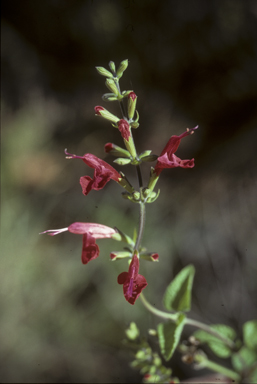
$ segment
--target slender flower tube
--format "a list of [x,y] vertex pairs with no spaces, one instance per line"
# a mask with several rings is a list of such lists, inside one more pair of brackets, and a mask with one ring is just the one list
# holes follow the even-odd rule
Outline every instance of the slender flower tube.
[[51,236],[54,236],[66,231],[76,234],[83,235],[83,240],[82,253],[81,257],[82,259],[82,263],[85,264],[99,256],[99,248],[94,239],[108,238],[112,238],[112,236],[118,232],[116,230],[110,227],[96,223],[76,222],[65,228],[51,230],[47,230],[39,234],[47,234]]
[[136,254],[134,254],[129,267],[129,271],[127,272],[123,272],[119,275],[117,280],[119,284],[123,284],[123,290],[125,299],[131,304],[133,305],[143,289],[147,286],[147,282],[144,276],[138,274],[139,270],[139,260]]

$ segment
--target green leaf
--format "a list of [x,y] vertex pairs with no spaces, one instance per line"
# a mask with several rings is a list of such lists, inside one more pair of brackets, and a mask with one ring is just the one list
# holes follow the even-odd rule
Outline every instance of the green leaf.
[[[226,345],[226,343],[221,340],[213,335],[207,332],[202,330],[197,330],[199,331],[194,332],[194,336],[203,343],[207,343],[210,349],[218,356],[222,358],[226,358],[230,356],[231,356],[232,353],[230,348]],[[236,335],[235,331],[230,327],[223,324],[215,324],[217,325],[213,325],[209,326],[216,331],[222,336],[232,341],[235,339]]]
[[257,320],[247,321],[243,326],[243,334],[244,342],[248,348],[252,349],[256,351],[257,351]]
[[232,361],[233,368],[239,373],[244,372],[244,376],[247,376],[247,383],[256,383],[257,381],[257,354],[252,350],[243,346],[240,350],[239,352],[233,354],[231,359]]
[[170,358],[171,358],[179,342],[181,334],[182,333],[185,321],[185,315],[181,313],[176,323],[169,321],[165,323],[160,323],[157,328],[158,332],[159,341],[161,352],[167,362]]
[[173,280],[167,288],[164,297],[164,305],[167,310],[184,311],[189,311],[191,307],[191,294],[193,282],[195,271],[194,265],[188,265],[187,267],[183,268],[177,276]]

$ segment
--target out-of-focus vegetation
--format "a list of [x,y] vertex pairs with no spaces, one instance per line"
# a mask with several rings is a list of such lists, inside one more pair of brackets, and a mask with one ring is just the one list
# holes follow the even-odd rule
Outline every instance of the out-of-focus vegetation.
[[[120,244],[110,240],[98,240],[101,251],[99,258],[83,267],[80,260],[82,237],[66,233],[53,238],[37,234],[43,230],[64,227],[75,221],[97,222],[119,228],[131,235],[137,222],[137,206],[119,197],[120,187],[112,181],[100,192],[93,191],[86,197],[80,192],[79,177],[93,172],[78,160],[64,160],[64,148],[79,155],[90,152],[108,161],[113,161],[102,151],[106,141],[122,145],[120,135],[108,123],[94,116],[94,105],[102,105],[119,114],[118,105],[102,103],[101,96],[106,91],[103,78],[93,69],[97,65],[106,66],[110,60],[118,62],[128,57],[130,64],[121,81],[122,89],[133,89],[137,94],[141,126],[134,134],[138,150],[152,149],[158,155],[169,137],[197,124],[201,127],[193,136],[184,140],[177,154],[183,158],[195,158],[196,167],[191,170],[176,169],[163,171],[160,183],[161,193],[157,202],[147,207],[147,220],[144,242],[148,249],[160,253],[160,263],[141,263],[141,272],[149,282],[145,293],[157,307],[162,307],[161,298],[165,288],[177,271],[186,264],[193,263],[196,268],[192,317],[211,323],[224,323],[234,327],[240,335],[242,323],[256,317],[257,311],[254,301],[257,293],[256,274],[257,228],[256,179],[257,23],[257,9],[254,1],[243,0],[183,1],[155,0],[135,1],[3,0],[2,5],[2,63],[1,204],[0,379],[4,382],[139,382],[140,376],[128,367],[130,356],[122,346],[124,330],[131,321],[136,321],[142,332],[157,322],[137,301],[134,307],[127,303],[116,280],[119,273],[127,269],[127,261],[109,262],[109,251],[122,249]],[[175,374],[182,378],[191,377],[192,371],[175,356],[170,364]],[[145,183],[149,174],[145,164],[143,168]],[[129,177],[135,182],[134,174],[128,169]]]

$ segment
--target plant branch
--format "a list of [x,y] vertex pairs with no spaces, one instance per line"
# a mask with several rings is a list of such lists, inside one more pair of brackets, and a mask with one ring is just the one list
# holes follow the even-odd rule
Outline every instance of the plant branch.
[[219,373],[231,379],[237,381],[235,382],[240,382],[240,376],[239,374],[216,363],[207,359],[204,355],[200,353],[196,353],[194,356],[194,360],[201,365],[202,368],[207,368],[211,370]]
[[145,221],[145,203],[141,202],[139,203],[140,207],[139,224],[139,228],[136,243],[134,249],[138,251],[139,249],[140,244],[142,239],[144,227]]
[[[188,318],[185,319],[185,324],[194,326],[205,331],[214,336],[228,346],[231,350],[235,350],[235,345],[233,341],[227,338],[209,326],[205,324],[195,320]],[[140,297],[142,302],[147,309],[152,313],[159,317],[168,319],[173,321],[176,322],[178,318],[178,313],[174,313],[174,314],[163,311],[161,311],[152,306],[147,300],[142,293],[141,293]]]

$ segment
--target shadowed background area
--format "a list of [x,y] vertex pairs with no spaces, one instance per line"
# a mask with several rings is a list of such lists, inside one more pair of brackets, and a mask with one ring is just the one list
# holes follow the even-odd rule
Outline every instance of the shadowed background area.
[[[159,155],[171,134],[179,134],[199,123],[197,133],[183,140],[177,154],[182,159],[195,157],[194,169],[173,169],[163,171],[159,184],[161,194],[155,204],[147,206],[147,219],[143,244],[149,249],[160,254],[160,263],[141,262],[140,271],[149,283],[144,295],[162,310],[162,296],[167,285],[182,266],[193,263],[196,268],[191,317],[208,323],[224,323],[235,328],[240,336],[242,323],[257,317],[254,299],[257,295],[256,273],[257,225],[256,187],[257,117],[257,8],[255,0],[193,0],[90,1],[84,0],[2,0],[2,159],[1,250],[0,378],[3,382],[134,383],[141,381],[141,375],[128,367],[132,357],[123,346],[124,329],[134,320],[146,337],[148,327],[154,328],[159,321],[146,312],[139,299],[133,307],[125,301],[116,276],[128,268],[126,261],[110,262],[110,251],[122,250],[122,245],[111,240],[99,240],[100,257],[83,267],[80,260],[82,240],[80,236],[65,233],[53,238],[37,234],[47,229],[65,227],[75,221],[96,222],[121,229],[131,235],[138,222],[138,207],[122,199],[120,186],[111,181],[102,191],[92,191],[86,198],[81,192],[78,177],[94,173],[80,160],[65,160],[64,149],[81,156],[89,151],[111,163],[112,158],[104,153],[103,147],[108,141],[122,146],[121,134],[106,121],[94,115],[94,106],[102,105],[115,114],[120,114],[117,103],[104,103],[100,98],[106,90],[104,77],[97,74],[95,66],[107,67],[110,59],[117,63],[128,58],[129,65],[120,82],[122,90],[133,89],[138,96],[137,108],[140,115],[140,128],[133,133],[139,153],[149,148]],[[175,355],[168,364],[181,379],[191,377],[196,373]],[[136,186],[134,168],[114,166],[123,171]],[[142,169],[145,185],[149,174],[149,165],[143,164]]]

